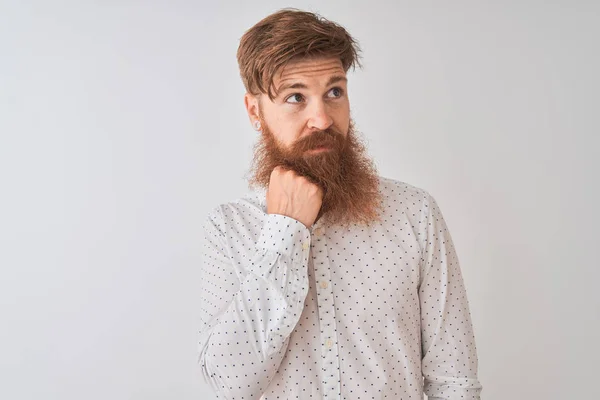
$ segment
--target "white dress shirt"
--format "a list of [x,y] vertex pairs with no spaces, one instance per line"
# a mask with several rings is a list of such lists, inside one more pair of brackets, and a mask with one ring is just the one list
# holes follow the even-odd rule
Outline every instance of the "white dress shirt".
[[450,234],[436,201],[427,191],[399,181],[379,176],[385,209],[382,221],[369,228],[355,225],[347,229],[325,225],[321,219],[309,228],[291,217],[266,213],[266,189],[251,191],[246,196],[214,208],[205,221],[201,288],[199,294],[201,321],[198,359],[204,379],[222,399],[403,399],[423,399],[423,392],[433,399],[479,399],[482,387],[477,376],[478,361],[468,302],[459,264]]

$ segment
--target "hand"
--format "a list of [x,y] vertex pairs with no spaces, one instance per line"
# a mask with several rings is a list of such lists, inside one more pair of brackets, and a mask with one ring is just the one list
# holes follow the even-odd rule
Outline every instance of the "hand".
[[297,174],[295,171],[287,169],[281,166],[278,166],[272,171],[266,197],[267,199],[267,213],[285,215],[301,222],[308,228],[314,223],[321,208],[323,197],[323,191],[321,187],[311,182],[306,178]]

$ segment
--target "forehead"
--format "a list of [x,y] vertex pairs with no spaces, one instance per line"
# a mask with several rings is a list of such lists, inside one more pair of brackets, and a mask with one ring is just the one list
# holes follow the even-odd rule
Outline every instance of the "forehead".
[[275,75],[273,82],[276,87],[293,80],[305,80],[319,78],[327,78],[332,75],[346,75],[341,62],[339,58],[333,57],[335,58],[303,58],[290,61],[279,73]]

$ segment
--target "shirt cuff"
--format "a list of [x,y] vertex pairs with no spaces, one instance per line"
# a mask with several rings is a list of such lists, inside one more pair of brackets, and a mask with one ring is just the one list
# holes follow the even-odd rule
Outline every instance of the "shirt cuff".
[[257,247],[264,250],[273,251],[295,259],[307,259],[310,248],[310,243],[311,237],[309,229],[301,222],[293,218],[280,214],[267,214],[261,233],[257,242]]

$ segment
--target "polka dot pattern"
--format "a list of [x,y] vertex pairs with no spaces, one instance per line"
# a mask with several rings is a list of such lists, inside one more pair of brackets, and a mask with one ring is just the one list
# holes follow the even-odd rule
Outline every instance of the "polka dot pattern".
[[277,214],[266,214],[266,190],[260,189],[213,209],[206,219],[200,297],[199,362],[204,379],[221,399],[422,399],[425,392],[431,399],[479,399],[482,388],[477,376],[478,360],[468,301],[455,248],[439,207],[434,198],[424,190],[400,181],[379,177],[379,185],[384,197],[385,211],[381,222],[368,227],[354,225],[348,228],[326,225],[320,220],[309,228],[292,218]]

